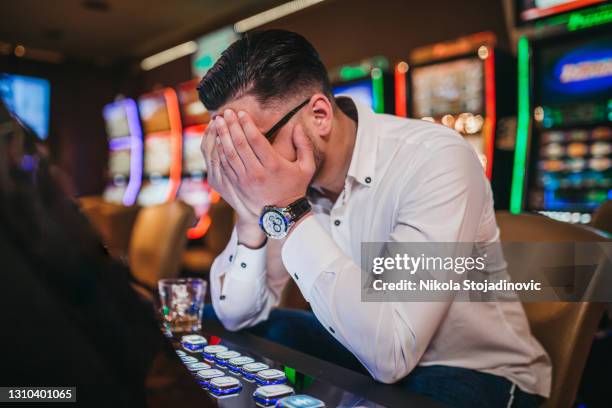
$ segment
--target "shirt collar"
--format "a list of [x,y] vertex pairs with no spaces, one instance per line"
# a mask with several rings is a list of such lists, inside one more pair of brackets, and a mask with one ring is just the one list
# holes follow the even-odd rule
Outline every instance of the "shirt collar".
[[369,107],[353,100],[353,102],[357,110],[357,114],[358,118],[356,140],[347,176],[352,178],[359,183],[366,186],[370,186],[374,183],[378,140],[377,134],[375,128],[376,115]]

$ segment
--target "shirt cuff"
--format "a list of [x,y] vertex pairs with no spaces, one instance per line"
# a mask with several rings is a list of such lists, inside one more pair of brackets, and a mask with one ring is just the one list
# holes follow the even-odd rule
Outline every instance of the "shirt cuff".
[[230,268],[229,268],[227,277],[241,281],[252,281],[260,278],[265,274],[266,258],[266,245],[265,245],[258,249],[252,249],[240,244],[236,246],[234,253],[229,255]]
[[305,299],[310,302],[310,293],[315,282],[319,275],[330,267],[333,262],[344,254],[343,253],[328,233],[312,214],[297,225],[286,240],[282,249],[282,257],[283,263],[293,279],[296,283]]

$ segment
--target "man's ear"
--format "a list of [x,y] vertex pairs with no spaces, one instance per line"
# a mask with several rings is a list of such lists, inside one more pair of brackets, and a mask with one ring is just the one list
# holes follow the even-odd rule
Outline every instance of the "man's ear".
[[327,140],[331,132],[333,118],[334,112],[332,103],[327,96],[321,93],[313,95],[308,106],[310,110],[313,123],[313,128],[318,136],[326,140]]

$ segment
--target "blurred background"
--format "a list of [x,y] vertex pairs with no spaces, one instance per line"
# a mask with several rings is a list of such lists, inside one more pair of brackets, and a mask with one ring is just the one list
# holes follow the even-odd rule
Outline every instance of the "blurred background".
[[[130,262],[133,272],[153,288],[157,277],[178,272],[204,274],[231,234],[232,211],[206,183],[206,167],[198,146],[210,116],[198,99],[196,85],[226,47],[251,29],[281,28],[299,32],[314,44],[329,72],[335,94],[349,94],[378,112],[442,123],[460,132],[474,147],[492,184],[496,209],[517,214],[528,211],[569,223],[590,225],[605,231],[612,229],[609,200],[612,196],[612,5],[606,0],[472,0],[464,2],[445,0],[416,1],[316,0],[277,1],[269,0],[182,0],[172,1],[66,0],[58,2],[23,1],[2,3],[0,17],[0,96],[14,114],[35,133],[56,168],[65,190],[73,194],[114,257]],[[139,228],[138,216],[144,220],[147,212],[161,211],[160,204],[172,204],[194,214],[177,216],[186,232],[168,232],[162,218],[156,231],[153,220]],[[157,275],[151,273],[150,253],[158,253],[158,236],[168,237],[167,246],[179,256],[160,258]],[[140,269],[135,259],[150,262]]]
[[[35,134],[41,148],[48,153],[62,187],[76,198],[78,205],[94,227],[111,256],[129,266],[143,296],[151,296],[160,277],[206,276],[214,258],[224,247],[232,231],[233,212],[206,183],[206,168],[198,147],[210,116],[199,101],[195,86],[227,46],[251,29],[282,28],[300,33],[313,43],[328,69],[335,94],[347,94],[372,107],[376,112],[436,122],[459,131],[473,146],[492,185],[503,240],[579,240],[586,228],[589,239],[609,240],[612,224],[612,6],[607,0],[468,0],[464,1],[346,0],[72,0],[52,1],[21,0],[0,3],[0,97],[15,116]],[[609,322],[605,316],[599,328],[578,401],[607,401],[605,381],[612,365]],[[282,307],[308,308],[295,286],[284,291]],[[552,223],[538,230],[543,219]]]
[[[177,88],[179,84],[201,75],[223,49],[238,37],[233,32],[234,23],[287,2],[263,0],[182,0],[172,1],[65,0],[58,2],[25,1],[2,3],[0,18],[0,72],[44,78],[49,82],[51,98],[47,139],[52,156],[71,177],[79,195],[101,194],[107,184],[108,140],[102,109],[119,95],[136,99],[143,94],[162,87]],[[515,47],[510,38],[512,29],[501,1],[474,0],[464,3],[440,0],[413,2],[386,0],[374,4],[365,0],[328,0],[320,2],[294,2],[313,5],[265,24],[253,28],[282,28],[295,31],[305,36],[319,51],[323,61],[329,69],[375,56],[384,56],[391,63],[407,59],[413,48],[488,30],[496,34],[499,47],[509,52]],[[158,66],[141,64],[145,58],[181,45],[185,48],[178,50]],[[208,54],[201,63],[200,73],[194,70],[194,58],[199,52]],[[201,49],[190,42],[203,43]],[[211,34],[217,30],[224,30],[217,35]]]
[[[196,85],[226,47],[250,29],[280,28],[296,31],[314,43],[328,69],[335,94],[347,94],[371,106],[376,112],[433,121],[456,129],[473,145],[493,186],[496,210],[537,213],[568,223],[591,225],[607,232],[612,228],[609,201],[612,197],[612,5],[606,0],[472,0],[464,2],[445,0],[416,1],[316,0],[277,1],[267,0],[182,0],[172,1],[66,0],[58,2],[23,1],[2,3],[0,17],[0,95],[11,111],[34,132],[60,174],[65,189],[73,194],[106,243],[111,254],[127,261],[141,210],[172,203],[193,210],[193,220],[185,215],[185,238],[167,243],[175,250],[186,246],[178,261],[166,262],[164,267],[204,273],[231,233],[232,211],[207,185],[205,164],[198,148],[210,115],[198,100]],[[141,234],[150,239],[167,233],[151,234],[151,221]]]

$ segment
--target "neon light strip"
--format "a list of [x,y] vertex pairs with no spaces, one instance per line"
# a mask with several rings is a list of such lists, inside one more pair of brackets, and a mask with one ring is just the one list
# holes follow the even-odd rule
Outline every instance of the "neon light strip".
[[574,31],[591,27],[608,23],[612,20],[612,5],[609,4],[600,6],[591,10],[587,10],[582,12],[575,12],[570,15],[567,21],[567,26],[568,31]]
[[[187,237],[190,239],[198,239],[202,237],[206,234],[212,223],[212,218],[205,212],[200,218],[195,226],[191,228],[187,231]],[[209,198],[211,206],[217,203],[220,199],[220,195],[215,191],[211,189],[209,192]]]
[[124,194],[123,205],[130,206],[135,203],[142,183],[143,163],[143,152],[142,131],[139,118],[136,101],[132,99],[125,99],[122,102],[126,111],[130,133],[131,147],[130,170],[130,178]]
[[521,14],[521,18],[526,21],[568,12],[576,9],[604,2],[606,0],[577,0],[569,2],[546,8],[534,8],[525,10]]
[[517,132],[513,173],[510,202],[510,212],[514,214],[519,214],[523,207],[523,197],[525,186],[525,182],[530,126],[530,91],[529,87],[530,73],[530,51],[528,38],[524,36],[519,39],[518,46],[518,109]]
[[176,197],[181,182],[182,170],[182,156],[183,140],[181,120],[178,99],[175,91],[171,88],[164,88],[163,93],[168,111],[170,127],[171,147],[171,157],[170,180],[168,195],[165,201],[171,201]]
[[125,149],[130,148],[130,170],[129,181],[122,200],[123,204],[127,206],[133,205],[138,194],[142,181],[142,132],[138,115],[136,102],[132,99],[126,99],[104,106],[104,116],[106,120],[109,120],[110,111],[119,107],[123,109],[125,113],[128,125],[129,134],[127,137],[118,139],[110,139],[109,144],[110,150]]
[[372,83],[373,95],[373,110],[378,113],[384,113],[385,109],[384,98],[383,74],[381,68],[374,68],[371,72]]
[[[187,235],[188,239],[198,239],[204,236],[212,223],[211,217],[205,213],[200,216],[200,217],[196,225],[187,231]],[[208,124],[200,124],[191,126],[185,129],[184,134],[192,133],[203,134]],[[207,190],[209,190],[209,195],[210,205],[214,204],[218,202],[220,198],[219,194],[214,191],[209,189],[208,185],[206,185]]]
[[485,88],[485,116],[486,114],[485,125],[483,130],[484,136],[484,153],[487,159],[485,172],[488,179],[491,181],[494,155],[494,144],[496,124],[496,99],[495,76],[495,64],[494,47],[488,47],[488,55],[484,62]]
[[109,148],[111,151],[122,150],[127,149],[131,147],[131,140],[130,136],[126,136],[128,137],[114,138],[109,140]]
[[408,66],[405,62],[401,62],[396,65],[395,70],[395,115],[402,117],[408,117],[407,108],[407,91],[406,78],[407,74]]

